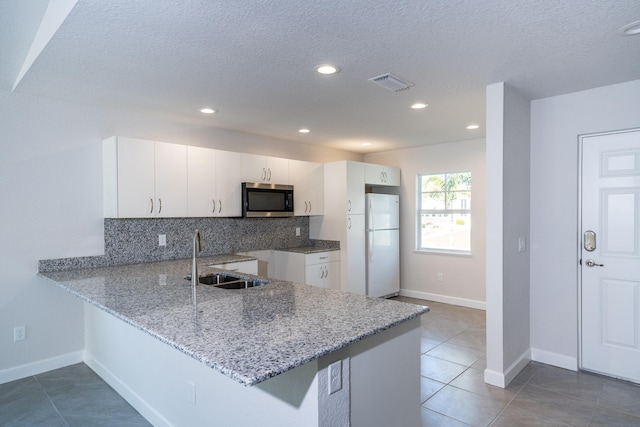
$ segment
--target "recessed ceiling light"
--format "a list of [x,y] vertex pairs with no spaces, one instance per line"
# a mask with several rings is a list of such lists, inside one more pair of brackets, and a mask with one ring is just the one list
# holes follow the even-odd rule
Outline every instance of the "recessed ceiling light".
[[639,35],[640,33],[640,21],[635,21],[620,28],[617,32],[621,35],[629,36],[632,35]]
[[360,145],[365,146],[370,146],[373,144],[370,142],[364,142]]
[[340,70],[338,67],[330,64],[324,64],[316,67],[316,71],[321,74],[329,75],[338,73]]
[[412,107],[410,108],[415,109],[423,109],[429,106],[427,105],[429,104],[421,103],[416,103],[410,106]]
[[203,108],[199,111],[205,114],[212,114],[217,113],[217,110],[209,108]]
[[479,127],[479,125],[475,124],[471,124],[466,127],[466,129],[473,130],[478,129]]
[[310,130],[306,128],[302,128],[297,131],[300,133],[309,133],[310,131]]

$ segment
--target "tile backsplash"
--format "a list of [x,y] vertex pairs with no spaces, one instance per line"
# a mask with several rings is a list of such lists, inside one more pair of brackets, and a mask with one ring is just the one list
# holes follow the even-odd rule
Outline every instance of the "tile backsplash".
[[[200,230],[203,249],[199,256],[209,256],[256,250],[293,248],[313,245],[315,241],[309,239],[309,217],[292,217],[288,218],[160,218],[140,219],[104,219],[105,256],[98,256],[44,260],[39,261],[39,271],[43,272],[79,268],[86,268],[187,258],[191,257],[194,233],[196,229]],[[166,235],[166,246],[159,246],[159,235]],[[300,228],[300,236],[296,236],[296,228]]]

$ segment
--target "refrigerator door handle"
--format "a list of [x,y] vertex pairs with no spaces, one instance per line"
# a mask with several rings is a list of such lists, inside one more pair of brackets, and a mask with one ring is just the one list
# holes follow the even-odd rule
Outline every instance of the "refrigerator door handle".
[[375,236],[375,232],[371,231],[369,231],[369,237],[370,235],[369,242],[369,246],[368,250],[369,256],[369,261],[373,260],[372,259],[374,243]]
[[369,199],[369,211],[368,209],[369,217],[369,224],[368,229],[371,230],[375,230],[374,221],[374,217],[372,205],[372,201],[373,200]]

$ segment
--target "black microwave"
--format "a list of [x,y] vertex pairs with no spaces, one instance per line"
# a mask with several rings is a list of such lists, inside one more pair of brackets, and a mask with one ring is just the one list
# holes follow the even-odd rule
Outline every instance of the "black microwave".
[[242,184],[242,216],[246,218],[255,217],[290,217],[294,215],[293,185],[287,185],[246,182]]

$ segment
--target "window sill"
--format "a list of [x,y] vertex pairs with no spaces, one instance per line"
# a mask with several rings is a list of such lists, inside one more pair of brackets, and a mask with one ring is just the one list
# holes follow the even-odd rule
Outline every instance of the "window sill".
[[413,253],[424,254],[447,255],[467,257],[471,257],[473,252],[469,251],[455,250],[437,249],[416,249]]

